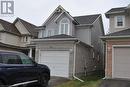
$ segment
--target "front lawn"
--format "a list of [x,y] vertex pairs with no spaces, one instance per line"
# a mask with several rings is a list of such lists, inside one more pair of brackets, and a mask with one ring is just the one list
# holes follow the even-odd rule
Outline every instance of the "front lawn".
[[57,86],[55,87],[98,87],[101,82],[102,81],[100,76],[91,76],[83,78],[85,82],[81,82],[77,80],[72,80]]

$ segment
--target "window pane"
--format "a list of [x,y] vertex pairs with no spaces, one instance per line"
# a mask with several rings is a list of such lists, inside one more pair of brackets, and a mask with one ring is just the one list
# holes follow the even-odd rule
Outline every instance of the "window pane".
[[60,23],[60,34],[68,34],[69,26],[69,19],[65,18],[63,18]]
[[22,64],[33,64],[32,60],[27,56],[26,55],[21,53],[20,55],[19,53],[20,59],[21,57]]
[[117,26],[123,26],[123,22],[117,22]]
[[64,24],[61,24],[61,34],[64,34]]
[[61,23],[68,23],[68,19],[64,18],[65,19],[62,19]]
[[20,58],[16,55],[8,54],[2,54],[2,61],[3,59],[2,63],[5,64],[22,64],[22,62]]
[[51,36],[51,30],[48,30],[48,35],[46,36]]
[[47,37],[54,35],[54,30],[47,30]]
[[117,26],[123,26],[123,16],[117,16]]
[[46,31],[42,30],[42,37],[44,37],[44,32]]
[[68,24],[65,24],[65,34],[68,34]]
[[122,22],[123,21],[123,17],[121,16],[117,16],[117,20],[118,22]]
[[40,35],[37,37],[42,38],[43,32],[43,30],[40,30],[38,35]]

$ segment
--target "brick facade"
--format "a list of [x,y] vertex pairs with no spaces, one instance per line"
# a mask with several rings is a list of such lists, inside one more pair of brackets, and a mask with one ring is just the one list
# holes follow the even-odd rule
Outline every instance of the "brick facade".
[[109,40],[111,39],[107,40],[106,41],[106,63],[105,74],[107,78],[111,78],[112,76],[112,46],[115,45],[130,45],[130,39],[117,39]]

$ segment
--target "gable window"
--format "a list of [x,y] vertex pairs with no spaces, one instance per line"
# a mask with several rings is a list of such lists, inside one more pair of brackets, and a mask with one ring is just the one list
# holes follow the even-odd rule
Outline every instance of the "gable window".
[[70,19],[64,18],[60,21],[60,25],[59,34],[65,34],[69,35],[69,20]]
[[116,23],[114,24],[116,24],[116,28],[123,28],[125,25],[125,16],[116,16],[115,19]]

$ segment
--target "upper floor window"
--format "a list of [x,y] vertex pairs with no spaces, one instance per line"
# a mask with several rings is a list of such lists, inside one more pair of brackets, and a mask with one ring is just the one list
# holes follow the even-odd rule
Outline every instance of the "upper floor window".
[[38,34],[38,38],[43,38],[43,36],[44,30],[39,30]]
[[54,30],[48,29],[47,32],[47,37],[55,35],[54,34]]
[[28,36],[23,36],[21,39],[22,42],[28,42]]
[[125,16],[116,16],[115,19],[116,24],[115,22],[116,25],[114,26],[117,28],[123,28],[125,25]]
[[69,35],[69,19],[65,18],[64,18],[60,21],[59,34],[65,34]]

